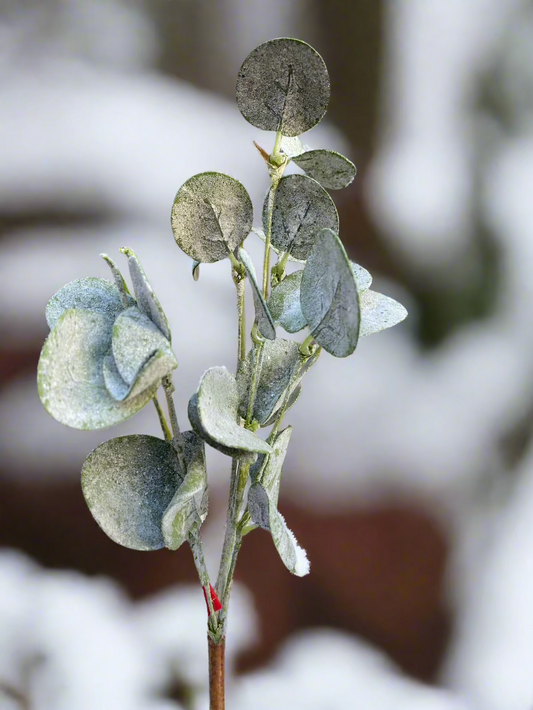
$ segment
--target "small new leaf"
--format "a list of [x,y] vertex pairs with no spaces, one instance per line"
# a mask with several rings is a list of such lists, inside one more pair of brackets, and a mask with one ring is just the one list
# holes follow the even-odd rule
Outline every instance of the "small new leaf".
[[[282,178],[276,191],[272,219],[271,244],[280,252],[288,252],[297,259],[306,260],[310,253],[318,233],[322,228],[328,228],[338,232],[339,222],[337,210],[333,201],[325,189],[315,180],[303,175],[292,174]],[[263,205],[263,225],[266,232],[268,221],[268,194]]]
[[165,512],[162,519],[162,532],[166,547],[172,550],[178,549],[188,538],[191,529],[196,526],[197,531],[207,516],[208,496],[204,441],[194,431],[187,431],[183,433],[184,445],[184,456],[186,468],[186,475]]
[[282,38],[269,41],[259,46],[248,55],[239,71],[236,87],[237,104],[244,118],[253,125],[264,130],[279,131],[285,136],[297,136],[312,128],[321,120],[327,110],[330,94],[330,84],[327,69],[321,56],[309,45],[299,40],[287,38]]
[[249,195],[242,184],[230,176],[213,171],[196,175],[186,181],[177,192],[172,209],[171,222],[175,240],[182,250],[195,261],[203,263],[212,263],[228,257],[229,252],[233,252],[239,247],[250,232],[253,219],[253,208]]
[[315,341],[331,354],[337,357],[345,357],[354,352],[358,341],[361,317],[360,313],[359,296],[353,270],[340,239],[332,230],[325,229],[320,232],[303,272],[300,297],[302,311]]
[[258,283],[253,263],[248,253],[241,247],[238,252],[240,260],[244,266],[252,288],[255,310],[259,331],[263,337],[272,340],[276,338],[276,334],[274,322],[264,298],[260,287]]
[[303,271],[299,270],[287,276],[277,285],[273,287],[271,293],[268,304],[271,315],[275,322],[280,324],[287,332],[292,333],[300,332],[307,324],[302,312],[300,302],[300,288]]
[[371,290],[367,290],[360,294],[361,316],[360,338],[361,337],[373,334],[394,326],[404,320],[407,315],[407,310],[399,303],[393,299],[382,294]]
[[138,307],[144,314],[150,318],[163,334],[168,341],[171,341],[171,333],[168,321],[162,307],[147,278],[143,268],[134,252],[128,248],[122,248],[121,251],[128,256],[128,264]]
[[86,460],[82,469],[82,488],[85,499],[97,523],[113,541],[128,548],[143,551],[158,550],[165,546],[161,525],[162,518],[182,480],[175,451],[170,443],[154,437],[145,435],[133,435],[112,439],[93,450]]
[[344,188],[351,184],[356,175],[356,167],[351,161],[339,153],[329,150],[319,149],[317,150],[310,150],[292,158],[294,163],[304,170],[310,177],[316,180],[324,187],[332,190],[336,190]]

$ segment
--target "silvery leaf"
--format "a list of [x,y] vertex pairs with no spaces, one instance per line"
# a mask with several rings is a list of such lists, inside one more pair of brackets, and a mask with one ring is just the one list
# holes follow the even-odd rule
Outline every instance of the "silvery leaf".
[[[301,385],[296,385],[292,390],[287,403],[286,412],[288,412],[294,405],[297,401],[301,395],[302,389]],[[270,417],[263,425],[264,427],[268,427],[273,425],[278,417],[279,411],[279,407],[274,410],[274,412]]]
[[126,308],[133,304],[133,299],[129,298],[130,293],[127,285],[116,263],[106,254],[102,253],[100,255],[106,262],[110,268],[114,278],[115,284],[119,292],[124,308]]
[[169,349],[157,351],[151,355],[139,371],[131,384],[126,383],[118,370],[112,353],[108,354],[104,360],[103,366],[104,382],[108,391],[115,400],[123,401],[135,398],[146,390],[152,391],[160,385],[163,378],[170,374],[177,365],[174,353]]
[[[256,227],[252,227],[251,231],[255,234],[264,242],[266,242],[265,234],[262,229]],[[298,259],[289,254],[288,259],[291,262],[305,264],[305,259]],[[284,253],[275,247],[271,244],[271,249],[279,256]]]
[[186,475],[165,512],[162,519],[162,531],[166,547],[172,550],[176,550],[187,540],[189,533],[195,524],[199,529],[207,515],[208,498],[207,493],[207,479],[204,444],[203,440],[194,431],[187,431],[183,433],[184,445],[184,456],[186,468]]
[[[322,228],[329,228],[338,232],[339,222],[338,214],[334,203],[327,191],[316,181],[304,175],[291,174],[282,178],[275,194],[272,222],[271,240],[274,247],[281,252],[288,252],[299,260],[306,260],[310,253],[318,233]],[[268,220],[269,198],[267,194],[263,208],[263,226],[266,232]]]
[[146,390],[139,395],[123,403],[115,401],[108,392],[105,386],[103,372],[104,359],[110,349],[113,319],[96,311],[72,309],[63,313],[45,343],[40,357],[38,371],[38,385],[39,395],[46,410],[58,421],[73,428],[90,430],[108,427],[124,421],[141,409],[153,397],[156,388]]
[[407,315],[407,310],[399,303],[393,299],[382,294],[371,290],[366,290],[360,296],[361,318],[360,336],[366,336],[383,330],[392,327],[405,319]]
[[161,520],[182,480],[175,451],[169,442],[148,435],[133,435],[112,439],[93,450],[86,460],[82,469],[82,488],[85,499],[97,523],[113,541],[131,549],[145,551],[161,549],[165,544],[161,530]]
[[201,262],[193,260],[192,263],[192,274],[194,282],[199,280],[200,272],[200,264]]
[[273,287],[271,293],[268,304],[271,315],[275,322],[280,324],[287,332],[292,333],[300,332],[306,325],[306,321],[301,310],[300,299],[300,288],[303,271],[299,270],[285,277],[280,283]]
[[275,326],[273,320],[263,296],[261,289],[257,281],[254,265],[248,253],[241,247],[238,253],[240,260],[245,268],[251,284],[254,302],[255,310],[259,331],[264,337],[271,340],[276,338]]
[[221,173],[209,172],[196,175],[186,181],[178,191],[174,201],[171,217],[172,228],[176,242],[185,253],[197,262],[212,263],[225,258],[239,246],[250,232],[253,218],[253,207],[249,196],[243,185],[232,177]]
[[364,291],[368,289],[372,283],[372,276],[365,268],[354,262],[350,261],[351,266],[353,271],[357,287],[360,294]]
[[277,509],[276,504],[262,485],[255,482],[249,489],[248,498],[248,510],[251,516],[252,522],[266,530],[270,531],[277,550],[283,562],[289,571],[298,576],[304,576],[308,574],[310,565],[305,550],[299,546],[292,531],[288,528],[284,519]]
[[360,309],[358,292],[352,268],[339,237],[331,230],[325,229],[320,232],[303,272],[301,287],[301,308],[315,341],[331,354],[337,357],[346,357],[354,351],[358,342],[360,323]]
[[[279,433],[272,446],[273,453],[268,456],[268,460],[260,482],[264,489],[265,489],[274,505],[278,503],[281,480],[282,469],[293,428],[289,426]],[[257,461],[250,469],[250,476],[252,484],[258,483],[257,477],[261,470],[264,460],[264,456],[260,456]]]
[[260,45],[247,56],[239,71],[236,87],[237,104],[244,118],[256,127],[270,131],[280,131],[286,136],[297,136],[312,128],[321,120],[327,109],[330,93],[330,85],[328,73],[322,57],[311,47],[302,41],[288,38],[281,38],[272,40]]
[[234,376],[229,373],[225,367],[215,367],[206,371],[201,379],[197,397],[190,398],[189,407],[189,417],[194,430],[210,444],[230,455],[234,455],[241,452],[260,453],[271,453],[271,448],[269,444],[252,432],[240,426],[237,422],[239,403],[239,396],[237,384]]
[[150,318],[163,334],[169,342],[171,339],[171,333],[167,318],[158,299],[153,290],[137,257],[131,249],[127,248],[122,248],[122,252],[128,256],[128,264],[138,307],[144,314]]
[[291,159],[306,152],[306,151],[311,149],[302,143],[298,137],[293,137],[283,136],[281,142],[280,147],[281,151]]
[[356,167],[349,159],[334,151],[322,149],[310,150],[300,155],[292,157],[293,162],[301,168],[312,178],[316,180],[324,187],[333,190],[341,189],[347,187],[354,179],[356,175]]
[[[122,312],[117,318],[113,326],[112,345],[112,352],[118,372],[126,384],[130,386],[136,385],[135,389],[138,389],[137,382],[144,371],[143,381],[149,386],[159,384],[162,378],[177,367],[177,362],[168,341],[151,319],[136,307],[132,307]],[[154,377],[151,383],[147,377],[147,367],[150,363]]]
[[[273,341],[264,341],[261,370],[254,404],[253,417],[260,425],[264,425],[280,403],[280,399],[290,383],[295,369],[300,361],[299,343],[279,338]],[[249,363],[248,367],[240,369],[237,376],[239,392],[244,394],[241,400],[239,410],[242,417],[246,418],[251,375],[254,368],[254,361],[258,351],[256,347],[248,353],[247,359]]]
[[[54,328],[63,313],[70,309],[82,309],[101,313],[111,319],[115,318],[124,308],[119,292],[115,284],[103,279],[90,277],[73,281],[67,284],[50,299],[46,309],[46,318],[50,329]],[[130,298],[132,306],[134,301]]]

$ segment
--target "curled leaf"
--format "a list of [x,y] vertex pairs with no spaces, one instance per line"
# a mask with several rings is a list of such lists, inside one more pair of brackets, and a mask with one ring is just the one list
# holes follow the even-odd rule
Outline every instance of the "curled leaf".
[[172,550],[178,549],[187,539],[191,530],[195,525],[198,530],[207,516],[208,500],[207,478],[204,441],[194,431],[187,431],[183,433],[184,445],[184,456],[186,468],[186,475],[165,512],[162,519],[162,531],[166,547]]
[[255,310],[259,331],[265,338],[272,340],[276,338],[275,326],[271,315],[262,293],[261,289],[258,283],[253,263],[248,253],[241,247],[238,252],[240,260],[244,266],[252,288]]
[[[275,196],[272,220],[271,240],[274,247],[281,252],[288,252],[294,257],[301,260],[306,260],[310,253],[318,233],[322,228],[329,228],[338,232],[339,222],[338,214],[334,203],[327,191],[317,182],[311,178],[303,175],[292,174],[284,177],[280,180]],[[263,226],[266,231],[268,220],[268,205],[269,199],[267,194],[263,208]]]
[[105,314],[90,310],[72,309],[64,312],[46,340],[40,357],[38,369],[38,385],[39,395],[46,410],[58,421],[68,426],[79,429],[99,429],[114,425],[127,419],[141,409],[153,397],[156,388],[146,390],[126,402],[116,402],[107,391],[104,381],[103,364],[110,347],[113,319]]
[[[265,341],[263,348],[261,369],[254,403],[253,418],[263,426],[279,406],[281,398],[291,381],[294,372],[300,361],[299,343],[279,338],[273,341]],[[255,347],[248,353],[246,365],[240,368],[237,374],[237,383],[241,397],[239,412],[242,417],[246,418],[251,375],[254,369],[254,362],[258,351]]]
[[[103,279],[89,277],[70,282],[58,291],[50,300],[46,309],[46,317],[49,328],[53,329],[64,312],[70,309],[83,309],[103,314],[113,320],[124,308],[119,291],[115,284]],[[132,306],[135,302],[129,297]]]
[[360,337],[370,335],[391,327],[399,323],[405,319],[407,315],[407,310],[398,302],[393,299],[382,294],[371,290],[366,290],[360,295],[361,315],[361,320]]
[[351,184],[356,175],[356,167],[351,161],[339,153],[329,150],[320,149],[316,150],[310,150],[303,153],[292,158],[294,163],[304,170],[309,176],[317,181],[324,187],[332,190],[336,190],[344,188]]
[[273,287],[271,293],[268,304],[271,315],[275,322],[280,324],[288,333],[297,333],[307,325],[301,309],[300,300],[300,288],[303,271],[299,270],[285,277],[280,283]]
[[[302,390],[301,385],[296,385],[292,390],[287,403],[286,410],[284,411],[288,412],[292,408],[299,398],[301,394]],[[269,419],[262,425],[265,427],[272,426],[275,422],[279,414],[279,406],[273,412]]]
[[116,438],[104,443],[91,452],[82,469],[82,488],[84,496],[93,516],[98,524],[111,539],[119,544],[132,549],[144,551],[155,550],[164,547],[165,543],[161,529],[162,518],[182,480],[175,451],[170,443],[154,437],[145,435],[135,435]]
[[131,305],[133,305],[133,299],[129,298],[130,293],[125,280],[116,263],[106,254],[102,253],[100,255],[106,262],[110,268],[114,278],[115,284],[119,292],[124,309],[127,308]]
[[128,257],[128,263],[138,307],[144,314],[150,318],[163,334],[167,340],[171,341],[171,333],[167,318],[157,297],[154,292],[136,255],[131,249],[125,247],[120,250]]
[[242,427],[237,423],[239,403],[239,393],[235,377],[229,373],[225,367],[215,367],[206,371],[201,380],[197,395],[193,395],[189,403],[189,418],[194,429],[207,443],[232,456],[245,452],[252,453],[271,453],[271,448],[269,444],[252,432]]
[[251,484],[260,482],[264,489],[265,489],[274,505],[278,503],[281,480],[282,469],[285,458],[292,433],[292,427],[288,426],[278,434],[272,446],[273,451],[268,457],[267,463],[261,477],[261,481],[258,481],[258,476],[263,466],[265,456],[260,456],[257,461],[250,469]]
[[330,94],[330,84],[327,69],[321,56],[309,45],[299,40],[286,38],[272,40],[260,45],[247,56],[239,71],[236,88],[237,104],[244,118],[253,125],[264,130],[281,131],[284,136],[296,136],[310,129],[320,121],[327,110]]
[[203,263],[212,263],[225,258],[239,246],[250,232],[253,218],[253,208],[249,195],[242,184],[230,176],[215,172],[206,172],[194,176],[185,182],[177,192],[172,209],[171,222],[175,240],[182,250],[195,261]]
[[360,313],[359,296],[353,270],[339,238],[332,230],[324,229],[319,234],[303,272],[300,298],[303,315],[316,342],[328,352],[337,357],[346,357],[354,351],[358,342],[360,323]]
[[283,562],[289,571],[297,576],[304,576],[309,573],[310,566],[305,550],[299,546],[294,535],[287,525],[283,517],[278,510],[276,504],[263,485],[255,483],[249,488],[248,499],[248,509],[253,523],[266,530],[270,531],[276,548]]

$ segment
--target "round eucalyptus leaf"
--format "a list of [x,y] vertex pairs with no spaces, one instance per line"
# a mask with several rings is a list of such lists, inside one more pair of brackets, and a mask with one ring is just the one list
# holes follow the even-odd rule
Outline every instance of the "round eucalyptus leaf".
[[113,541],[131,549],[145,551],[161,549],[165,544],[161,530],[161,520],[182,480],[175,450],[169,442],[148,435],[133,435],[112,439],[93,450],[86,460],[82,469],[82,488],[85,499],[97,523]]
[[136,381],[141,371],[151,358],[158,352],[163,352],[168,354],[167,362],[170,368],[161,377],[171,372],[177,366],[177,362],[171,350],[169,342],[150,318],[136,307],[132,307],[122,312],[116,319],[113,327],[112,344],[112,350],[117,369],[125,383],[132,386]]
[[371,290],[366,290],[360,295],[361,315],[361,320],[360,337],[373,334],[394,326],[404,320],[408,314],[404,306],[393,299],[382,294]]
[[235,377],[229,373],[225,367],[215,367],[206,371],[201,380],[196,400],[191,398],[189,409],[189,415],[193,428],[208,442],[226,453],[231,451],[230,456],[240,452],[261,453],[270,453],[272,449],[269,444],[252,432],[242,427],[237,423],[239,403],[239,394]]
[[182,250],[195,261],[203,263],[212,263],[225,258],[239,246],[250,232],[253,219],[253,208],[249,195],[242,184],[230,176],[215,172],[206,172],[194,176],[185,182],[177,192],[172,209],[171,222],[175,240]]
[[165,512],[162,519],[161,527],[166,547],[172,550],[178,549],[187,539],[191,529],[195,526],[199,529],[207,515],[208,500],[207,491],[207,479],[204,441],[194,431],[187,431],[183,433],[184,447],[184,456],[186,468],[186,475]]
[[356,167],[351,161],[339,153],[334,151],[322,149],[310,150],[292,158],[294,163],[304,170],[310,177],[316,180],[324,187],[332,190],[336,190],[344,188],[351,184],[356,175]]
[[237,104],[244,118],[253,125],[264,130],[281,132],[290,137],[299,135],[310,129],[320,121],[326,112],[330,95],[330,82],[326,66],[321,56],[309,45],[299,40],[287,38],[273,39],[260,45],[247,56],[239,71],[236,87]]
[[156,388],[148,390],[126,402],[116,402],[106,389],[103,372],[103,364],[110,347],[113,322],[111,318],[96,311],[72,309],[65,311],[48,337],[41,352],[38,369],[38,389],[40,398],[47,412],[62,424],[78,429],[92,430],[109,427],[127,419],[141,409],[153,397]]
[[283,517],[279,512],[276,504],[263,485],[255,482],[249,489],[248,498],[248,507],[253,523],[266,530],[270,531],[276,548],[283,562],[289,571],[297,576],[304,576],[309,573],[310,566],[306,551],[299,546],[294,535],[287,525]]
[[340,239],[332,230],[325,229],[320,232],[304,269],[301,284],[301,308],[315,341],[328,352],[337,357],[345,357],[353,353],[358,342],[361,316],[358,291],[352,268]]
[[270,312],[274,321],[283,327],[288,333],[296,333],[303,329],[307,324],[302,312],[300,302],[300,288],[303,271],[299,270],[287,276],[277,285],[273,287],[271,293],[268,304]]
[[357,287],[360,294],[364,291],[368,289],[372,283],[372,276],[365,268],[354,262],[350,261],[351,266],[353,271]]
[[[273,452],[268,456],[268,460],[260,482],[263,487],[267,492],[272,502],[277,506],[281,481],[282,468],[286,455],[292,432],[292,427],[290,426],[280,432],[276,438],[272,446]],[[250,475],[252,484],[258,482],[258,474],[260,473],[264,460],[264,456],[260,456],[257,461],[250,469]]]
[[[310,253],[317,235],[321,229],[328,228],[338,232],[339,222],[337,210],[333,201],[325,189],[316,181],[304,175],[291,174],[282,178],[275,194],[272,222],[271,242],[275,248],[281,252],[288,252],[297,259],[306,260]],[[268,194],[263,205],[263,225],[266,232],[268,222]]]
[[134,304],[133,299],[131,299],[129,290],[125,280],[116,263],[115,263],[106,253],[99,254],[109,266],[114,278],[115,284],[119,292],[123,306],[126,308]]
[[[124,308],[119,291],[115,284],[103,279],[91,277],[73,281],[67,284],[50,299],[46,309],[46,317],[49,328],[53,329],[64,312],[70,309],[82,309],[100,313],[113,320]],[[130,296],[131,306],[134,302]]]
[[[291,381],[294,372],[300,361],[299,344],[293,341],[278,338],[273,341],[265,341],[262,353],[262,362],[253,410],[253,417],[260,425],[264,425],[280,403],[281,398]],[[256,347],[248,353],[247,359],[249,363],[248,367],[238,370],[238,390],[245,395],[241,398],[239,410],[242,417],[246,418],[251,376],[254,369],[255,358],[258,352]],[[241,381],[246,377],[246,385]]]
[[171,333],[168,321],[162,307],[147,278],[143,268],[134,252],[128,248],[123,248],[121,251],[128,256],[128,264],[138,307],[144,314],[150,318],[168,340],[171,341]]
[[257,322],[259,330],[262,336],[273,341],[276,337],[275,325],[264,298],[260,287],[258,283],[253,262],[247,252],[241,247],[238,253],[240,260],[244,266],[251,284]]

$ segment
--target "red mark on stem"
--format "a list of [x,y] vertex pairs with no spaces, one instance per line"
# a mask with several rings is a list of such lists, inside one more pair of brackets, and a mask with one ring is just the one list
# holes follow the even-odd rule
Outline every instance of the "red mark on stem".
[[[217,612],[222,609],[222,605],[214,589],[210,583],[210,594],[214,612]],[[205,587],[202,587],[205,599],[208,613],[209,616],[209,608],[207,596],[207,592]]]

